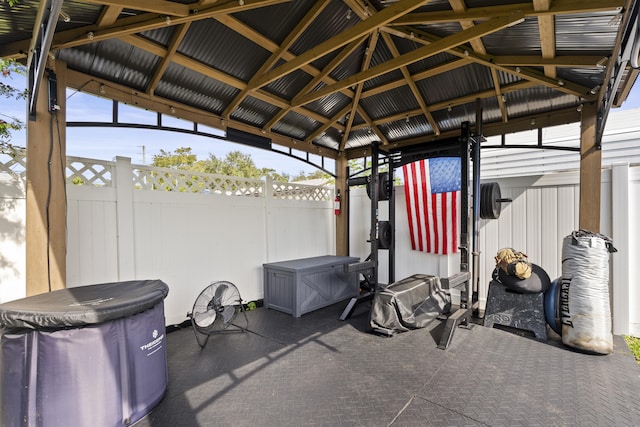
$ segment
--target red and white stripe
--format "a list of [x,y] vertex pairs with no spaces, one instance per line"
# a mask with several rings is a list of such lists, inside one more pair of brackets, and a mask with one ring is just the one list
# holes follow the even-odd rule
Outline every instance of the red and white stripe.
[[432,194],[429,175],[429,160],[422,160],[403,166],[405,193],[409,228],[411,239],[412,249],[435,254],[458,253],[458,230],[460,206],[460,191]]

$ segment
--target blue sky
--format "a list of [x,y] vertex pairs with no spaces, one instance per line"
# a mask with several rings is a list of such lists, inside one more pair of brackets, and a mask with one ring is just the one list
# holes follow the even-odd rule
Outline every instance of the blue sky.
[[[191,147],[198,159],[207,159],[211,153],[220,159],[231,151],[239,151],[250,155],[257,167],[274,169],[276,172],[296,175],[301,172],[308,174],[315,171],[314,167],[296,159],[268,151],[216,139],[173,132],[166,132],[151,130],[104,128],[67,128],[67,155],[106,160],[112,160],[117,156],[130,157],[135,164],[151,163],[153,155],[159,154],[161,149],[171,151],[181,147]],[[67,121],[111,121],[111,101],[71,90],[67,91]],[[135,123],[155,124],[156,114],[135,107],[121,106],[119,113],[120,121]],[[25,102],[3,99],[1,112],[7,115],[17,117],[25,121],[26,110]],[[637,81],[627,100],[620,109],[640,108],[640,83]],[[163,116],[163,124],[188,129],[193,126],[188,122]],[[26,132],[15,132],[12,144],[20,146],[26,146]],[[18,87],[24,87],[25,79],[21,76],[12,76],[6,83]],[[215,129],[199,127],[214,134]],[[326,168],[333,169],[332,163],[326,163]],[[616,114],[614,109],[610,114]]]

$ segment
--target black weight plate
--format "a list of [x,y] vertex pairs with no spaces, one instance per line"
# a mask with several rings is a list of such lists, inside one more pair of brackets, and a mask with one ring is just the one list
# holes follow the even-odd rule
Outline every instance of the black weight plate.
[[390,249],[392,242],[393,234],[391,225],[389,221],[378,221],[378,245],[379,249]]
[[496,182],[487,183],[481,184],[480,199],[480,218],[485,219],[498,219],[501,212],[501,192],[499,184]]

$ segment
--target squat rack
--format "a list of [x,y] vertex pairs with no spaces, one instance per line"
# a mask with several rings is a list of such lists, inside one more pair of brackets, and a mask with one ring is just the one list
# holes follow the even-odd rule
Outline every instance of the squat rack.
[[[437,348],[445,349],[450,345],[456,326],[471,327],[470,318],[478,306],[479,264],[480,174],[480,143],[482,138],[481,124],[476,130],[478,135],[472,136],[469,121],[461,124],[461,134],[459,138],[430,143],[418,148],[401,149],[387,153],[389,165],[389,219],[391,236],[395,235],[395,210],[393,200],[393,170],[415,161],[437,157],[459,157],[461,161],[461,183],[460,246],[460,272],[442,280],[443,287],[450,289],[461,288],[459,308],[447,316],[444,331]],[[351,299],[339,319],[344,320],[350,317],[358,303],[371,300],[378,288],[378,259],[380,222],[378,218],[378,212],[380,177],[378,172],[379,160],[379,141],[372,144],[372,160],[371,175],[367,177],[350,179],[348,186],[367,184],[371,200],[371,225],[369,239],[371,253],[366,261],[348,266],[349,271],[362,273],[371,288],[366,292]],[[392,236],[389,248],[389,283],[394,282],[395,245]],[[472,176],[471,191],[469,183]]]

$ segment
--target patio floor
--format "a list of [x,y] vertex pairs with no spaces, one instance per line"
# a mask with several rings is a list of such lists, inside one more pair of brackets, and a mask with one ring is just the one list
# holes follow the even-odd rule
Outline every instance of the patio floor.
[[167,334],[169,386],[164,398],[155,409],[136,426],[429,426],[497,426],[540,425],[613,426],[640,425],[640,369],[621,337],[614,337],[615,351],[607,356],[582,354],[562,345],[557,336],[544,343],[519,334],[480,326],[456,330],[450,347],[444,351],[437,348],[444,324],[436,320],[431,329],[419,329],[388,338],[369,333],[367,304],[362,304],[348,321],[337,320],[345,305],[341,303],[296,318],[278,311],[262,308],[249,312],[249,332],[211,336],[206,347],[201,350],[190,326]]

